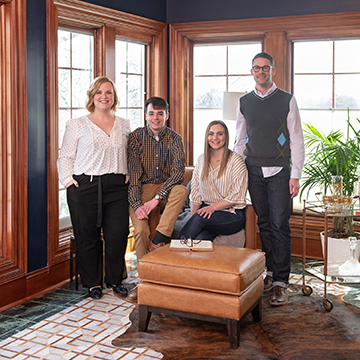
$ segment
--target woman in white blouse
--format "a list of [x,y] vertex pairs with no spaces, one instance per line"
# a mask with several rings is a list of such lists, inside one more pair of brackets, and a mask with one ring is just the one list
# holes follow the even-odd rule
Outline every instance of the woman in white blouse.
[[191,182],[191,217],[184,226],[179,235],[180,238],[184,237],[201,240],[212,240],[218,235],[230,235],[238,232],[245,226],[245,218],[246,194],[248,182],[248,176],[247,169],[242,157],[229,149],[229,133],[226,125],[223,121],[217,120],[211,122],[206,129],[205,138],[204,153],[198,159],[196,164]]
[[58,163],[59,180],[67,188],[67,197],[74,234],[76,247],[76,254],[81,280],[84,287],[88,288],[90,297],[97,299],[102,298],[103,276],[103,243],[101,239],[101,229],[105,245],[105,281],[108,287],[113,289],[114,295],[121,296],[127,295],[128,289],[122,284],[125,262],[125,254],[129,229],[129,220],[127,194],[128,184],[128,175],[126,154],[127,140],[130,129],[129,121],[115,116],[118,98],[114,84],[108,77],[97,77],[92,83],[87,93],[86,107],[90,114],[76,119],[68,120],[59,156]]

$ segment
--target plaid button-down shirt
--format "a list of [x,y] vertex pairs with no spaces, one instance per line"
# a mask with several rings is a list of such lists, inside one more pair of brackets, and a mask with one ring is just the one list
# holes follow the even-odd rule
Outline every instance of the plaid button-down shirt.
[[128,200],[134,211],[143,205],[142,200],[142,184],[149,184],[164,183],[161,189],[158,193],[162,198],[166,198],[171,189],[176,185],[180,184],[184,181],[184,177],[186,160],[183,142],[181,136],[170,128],[166,127],[159,132],[159,140],[158,142],[147,125],[137,129],[129,134],[127,151],[128,167],[130,178],[128,193]]

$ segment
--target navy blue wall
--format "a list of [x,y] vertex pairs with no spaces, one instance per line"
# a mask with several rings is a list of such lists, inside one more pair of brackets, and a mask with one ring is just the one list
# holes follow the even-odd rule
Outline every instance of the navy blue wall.
[[163,22],[166,22],[166,0],[86,0],[86,2],[98,5],[125,12],[155,20]]
[[167,14],[166,19],[168,23],[200,21],[223,20],[281,16],[315,14],[356,11],[360,11],[360,0],[258,0],[253,1],[245,0],[167,0]]
[[46,140],[47,136],[46,129],[46,0],[32,0],[27,2],[27,97],[28,129],[28,272],[45,267],[47,264],[47,185]]

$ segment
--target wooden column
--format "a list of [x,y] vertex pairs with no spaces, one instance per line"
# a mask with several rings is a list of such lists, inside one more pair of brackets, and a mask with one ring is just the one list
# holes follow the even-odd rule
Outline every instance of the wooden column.
[[273,79],[277,86],[282,89],[287,91],[291,91],[290,84],[290,60],[289,43],[286,36],[286,32],[282,31],[275,32],[269,32],[265,33],[264,42],[264,51],[270,54],[274,59],[275,63],[276,73]]
[[[14,0],[10,1],[1,1],[0,6],[0,136],[0,190],[1,194],[0,221],[0,291],[7,296],[0,297],[0,308],[7,302],[17,296],[13,291],[2,291],[4,284],[17,280],[22,281],[27,270],[27,112],[26,89],[26,0]],[[24,294],[23,289],[18,290]]]
[[116,28],[104,25],[100,28],[95,30],[95,48],[98,50],[94,52],[96,55],[95,60],[95,77],[100,76],[106,76],[115,81],[115,50]]
[[184,141],[185,151],[187,159],[187,165],[192,165],[193,151],[193,42],[176,30],[174,27],[170,26],[170,55],[170,59],[169,63],[171,80],[170,85],[170,127],[180,134]]

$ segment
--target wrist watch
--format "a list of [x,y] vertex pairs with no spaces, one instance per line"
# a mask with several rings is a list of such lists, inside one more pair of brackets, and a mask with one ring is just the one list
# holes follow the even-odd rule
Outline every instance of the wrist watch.
[[159,201],[160,199],[160,195],[158,194],[156,194],[154,198]]

